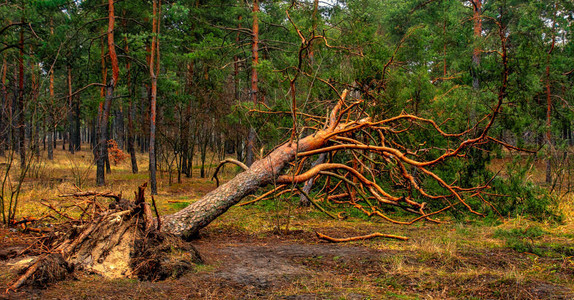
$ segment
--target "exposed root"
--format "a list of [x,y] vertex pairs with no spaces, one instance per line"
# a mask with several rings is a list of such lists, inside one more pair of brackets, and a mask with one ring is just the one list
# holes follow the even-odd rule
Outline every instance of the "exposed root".
[[[158,218],[154,219],[150,205],[144,199],[145,184],[138,188],[135,201],[130,201],[120,198],[109,204],[109,208],[104,210],[92,210],[93,214],[77,219],[68,217],[65,223],[57,225],[53,232],[41,239],[42,253],[24,271],[22,275],[7,290],[15,290],[26,285],[45,286],[50,283],[67,278],[73,270],[82,270],[111,278],[127,277],[148,280],[159,280],[171,277],[178,277],[201,261],[199,254],[192,246],[184,242],[178,237],[158,231]],[[88,206],[96,207],[94,199]],[[86,193],[85,197],[93,197],[93,193]],[[84,208],[80,211],[90,211],[90,209]]]

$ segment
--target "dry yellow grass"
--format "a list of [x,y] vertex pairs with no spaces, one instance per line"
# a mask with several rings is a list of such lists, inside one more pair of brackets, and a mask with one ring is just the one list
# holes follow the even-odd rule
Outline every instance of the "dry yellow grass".
[[[64,201],[57,195],[76,192],[80,189],[86,191],[110,191],[131,198],[137,187],[149,179],[148,170],[149,161],[147,154],[138,153],[137,158],[139,170],[137,174],[132,174],[130,157],[117,165],[111,165],[111,173],[106,175],[106,185],[102,187],[96,186],[95,174],[96,170],[93,160],[93,155],[88,145],[83,145],[82,150],[73,154],[60,148],[55,150],[53,160],[48,160],[44,151],[40,157],[34,158],[22,186],[19,198],[18,216],[38,216],[46,212],[46,208],[39,203],[45,200]],[[187,202],[193,202],[215,187],[215,182],[209,179],[212,174],[208,173],[209,178],[199,178],[199,161],[194,161],[194,171],[192,179],[182,175],[181,183],[177,183],[177,173],[172,172],[172,183],[169,182],[169,173],[165,170],[160,169],[157,176],[158,188],[158,194],[155,198],[162,214],[174,212],[178,207],[168,203],[168,200],[177,200]],[[19,174],[19,162],[16,158],[12,163],[10,174],[14,187]],[[4,173],[6,166],[9,162],[7,157],[0,157],[0,173]],[[226,168],[219,178],[228,178],[233,175],[234,169]],[[215,166],[209,165],[209,169],[212,173]]]

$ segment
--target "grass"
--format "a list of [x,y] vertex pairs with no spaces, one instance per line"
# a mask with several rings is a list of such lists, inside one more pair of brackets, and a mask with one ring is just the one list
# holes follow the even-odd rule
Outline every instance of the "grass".
[[[319,242],[313,238],[314,231],[342,237],[378,232],[409,236],[410,240],[406,242],[391,240],[367,240],[342,245],[369,249],[373,255],[350,261],[343,255],[305,257],[299,261],[312,271],[310,275],[291,279],[278,290],[267,291],[272,298],[296,295],[313,295],[318,298],[343,299],[361,295],[365,298],[416,299],[469,299],[510,298],[527,299],[532,287],[554,286],[558,289],[574,289],[574,194],[565,194],[556,205],[564,217],[562,223],[543,221],[536,222],[520,216],[510,219],[492,218],[485,220],[454,220],[444,216],[445,223],[438,225],[421,222],[408,226],[395,225],[368,218],[354,210],[346,211],[348,219],[343,222],[332,219],[313,208],[298,208],[296,199],[279,199],[263,201],[244,207],[233,207],[206,228],[206,243],[210,243],[210,238],[222,237],[214,242],[215,246],[222,241],[233,243],[235,239],[264,244],[284,243],[313,244]],[[52,162],[43,158],[34,166],[33,173],[25,181],[20,200],[19,216],[39,216],[49,212],[40,202],[49,201],[63,206],[66,199],[58,198],[59,194],[78,191],[76,186],[84,190],[110,191],[131,197],[138,186],[147,180],[147,156],[140,153],[137,157],[141,172],[132,174],[128,160],[112,168],[112,173],[106,175],[106,187],[96,187],[91,151],[85,148],[73,155],[58,149]],[[180,210],[215,188],[215,183],[208,178],[199,178],[199,169],[194,169],[193,178],[182,177],[182,182],[169,184],[167,174],[161,171],[158,177],[159,194],[155,197],[161,216]],[[157,290],[176,288],[179,281],[168,281],[164,286],[148,288],[145,284],[128,280],[106,281],[107,290],[129,295],[135,289],[152,297]],[[204,286],[199,283],[202,297],[217,297],[225,293],[234,296],[232,288]],[[195,274],[212,274],[226,266],[216,261],[197,267]],[[88,290],[101,283],[98,279],[83,279],[72,285]],[[226,181],[233,176],[235,170],[229,168],[219,177]],[[286,232],[299,232],[299,235],[281,235]],[[66,291],[66,283],[57,287]],[[550,294],[559,292],[549,289]],[[172,178],[177,179],[177,174],[172,174]]]

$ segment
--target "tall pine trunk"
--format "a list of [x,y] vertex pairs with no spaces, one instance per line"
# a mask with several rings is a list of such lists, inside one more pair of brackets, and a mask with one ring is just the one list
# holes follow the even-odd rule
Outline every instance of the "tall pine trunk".
[[155,145],[156,141],[156,117],[157,113],[156,109],[157,103],[157,76],[159,72],[159,42],[158,38],[159,32],[159,16],[161,8],[161,2],[158,0],[153,0],[152,42],[151,43],[150,64],[151,90],[150,113],[150,130],[149,153],[149,161],[150,183],[152,195],[157,195],[157,183],[156,174],[157,170]]
[[[126,138],[127,146],[127,150],[130,156],[131,162],[132,173],[137,174],[139,170],[138,169],[137,161],[134,144],[134,126],[133,121],[135,114],[135,107],[133,101],[134,95],[132,91],[131,70],[131,62],[129,59],[126,64],[127,74],[127,84],[130,97],[129,97],[127,117],[128,118],[127,131],[127,140]],[[129,54],[129,50],[128,41],[127,37],[124,38],[125,44],[125,50],[126,54]]]
[[1,73],[1,77],[0,85],[1,83],[0,96],[1,101],[0,106],[0,156],[4,156],[7,146],[8,142],[8,121],[9,119],[7,111],[8,107],[7,89],[6,84],[6,80],[7,64],[5,56],[3,58],[3,63]]
[[[18,99],[16,109],[17,118],[18,134],[18,145],[20,156],[20,166],[22,170],[25,169],[26,163],[25,133],[26,127],[25,123],[24,108],[24,41],[23,30],[20,30],[19,51],[18,70],[19,68],[18,95]],[[24,23],[24,20],[21,21]]]
[[72,83],[71,66],[67,64],[67,72],[68,94],[68,127],[69,145],[68,149],[71,154],[74,154],[76,148],[74,144],[74,106],[72,98]]
[[[114,9],[114,0],[108,0],[108,26],[107,37],[108,51],[112,68],[112,78],[106,86],[105,100],[102,107],[100,104],[100,111],[102,111],[102,115],[99,127],[100,133],[98,147],[99,148],[97,162],[97,186],[105,185],[105,178],[104,169],[107,165],[109,171],[109,162],[107,148],[107,142],[109,138],[108,134],[109,118],[111,108],[111,104],[114,96],[114,90],[119,78],[119,70],[118,61],[115,49],[114,40],[114,26],[115,22]],[[102,50],[102,64],[105,68],[105,63],[103,60],[103,48]],[[106,74],[103,69],[104,75]]]
[[[54,145],[53,144],[53,132],[55,128],[54,123],[53,112],[53,108],[54,107],[49,107],[47,113],[47,118],[46,122],[47,124],[47,155],[49,160],[53,160]],[[54,71],[52,68],[50,71],[49,84],[49,88],[50,102],[52,106],[54,105],[55,94],[54,89]],[[52,31],[53,33],[53,28]]]
[[552,167],[551,160],[554,153],[553,148],[551,128],[552,105],[551,88],[550,68],[551,58],[556,42],[556,34],[555,30],[556,24],[556,4],[554,4],[554,11],[552,23],[552,37],[550,48],[547,53],[546,72],[546,87],[545,85],[546,93],[546,106],[547,104],[546,113],[546,132],[547,146],[546,177],[546,183],[551,185],[552,181]]
[[[253,17],[252,34],[252,61],[251,84],[251,98],[255,106],[258,102],[258,79],[257,66],[259,62],[259,26],[258,21],[259,5],[258,0],[254,0],[252,10]],[[246,164],[249,166],[254,162],[255,142],[256,138],[256,133],[254,127],[250,126],[247,142]]]
[[[482,19],[481,15],[482,11],[482,0],[472,0],[473,10],[473,14],[474,24],[473,28],[475,39],[478,41],[482,34]],[[473,81],[473,90],[480,90],[480,84],[478,74],[478,69],[480,65],[480,54],[481,50],[477,45],[473,51],[473,55],[472,59],[473,69],[472,77]]]

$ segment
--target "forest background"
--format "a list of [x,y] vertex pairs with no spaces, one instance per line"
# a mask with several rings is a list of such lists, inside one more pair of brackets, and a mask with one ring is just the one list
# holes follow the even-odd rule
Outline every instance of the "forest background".
[[[291,136],[304,137],[322,126],[311,116],[325,116],[336,104],[343,89],[348,89],[350,98],[364,100],[359,108],[376,120],[409,114],[434,120],[446,132],[467,132],[466,138],[480,134],[480,125],[502,97],[502,105],[489,133],[496,141],[467,149],[459,157],[442,162],[433,169],[444,181],[468,188],[488,184],[489,192],[467,199],[468,204],[491,219],[524,217],[541,222],[568,222],[573,216],[563,208],[571,204],[573,94],[574,72],[574,4],[567,0],[544,1],[506,0],[313,1],[119,1],[13,0],[0,3],[1,114],[0,121],[1,192],[0,201],[3,224],[13,223],[24,216],[41,214],[42,208],[32,199],[56,195],[64,189],[109,188],[128,192],[149,179],[152,194],[159,194],[160,207],[170,213],[173,190],[205,189],[218,162],[231,156],[249,166]],[[415,125],[396,140],[425,157],[452,147],[452,141]],[[380,174],[391,179],[382,185],[403,194],[408,192],[391,172],[382,168]],[[449,210],[449,219],[474,218],[457,209]],[[442,187],[420,177],[429,191],[440,191]],[[273,219],[274,227],[289,227],[289,221]],[[293,207],[305,204],[290,196]],[[188,193],[176,200],[192,202]],[[341,162],[358,167],[351,157]],[[227,167],[227,179],[238,171]]]

